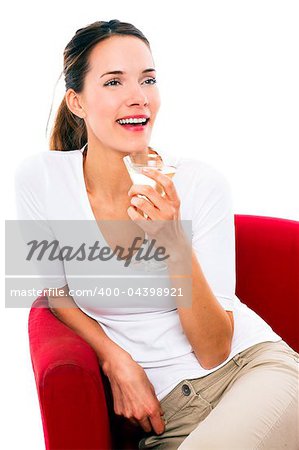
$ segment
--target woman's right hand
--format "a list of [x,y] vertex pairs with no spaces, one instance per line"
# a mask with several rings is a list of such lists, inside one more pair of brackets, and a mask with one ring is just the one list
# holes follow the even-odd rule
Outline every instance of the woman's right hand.
[[102,365],[102,369],[104,373],[108,378],[111,386],[114,404],[114,411],[117,415],[121,415],[128,419],[132,422],[141,426],[145,432],[149,432],[153,429],[158,434],[163,433],[165,428],[164,422],[162,417],[163,413],[159,402],[156,396],[153,385],[150,382],[143,368],[131,358],[127,352],[123,351],[118,353],[113,353],[108,360],[106,359]]

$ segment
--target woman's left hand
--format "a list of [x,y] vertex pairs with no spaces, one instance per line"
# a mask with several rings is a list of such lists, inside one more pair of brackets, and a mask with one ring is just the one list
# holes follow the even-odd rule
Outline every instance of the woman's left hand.
[[[156,169],[149,169],[145,171],[143,168],[143,173],[154,180],[161,185],[165,193],[163,196],[152,187],[148,185],[132,185],[128,193],[131,198],[131,205],[127,211],[131,219],[146,232],[151,239],[156,239],[159,245],[171,246],[175,243],[181,242],[185,237],[180,221],[180,200],[172,180],[167,175],[163,174]],[[149,217],[146,218],[136,210],[138,208]],[[138,194],[144,195],[148,199],[137,197]]]

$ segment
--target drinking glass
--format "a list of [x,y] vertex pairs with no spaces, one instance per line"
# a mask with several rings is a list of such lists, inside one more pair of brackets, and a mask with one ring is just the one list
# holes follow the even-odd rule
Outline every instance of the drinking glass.
[[[143,173],[142,169],[147,167],[155,169],[171,178],[175,175],[176,171],[176,167],[171,165],[165,165],[163,161],[159,155],[155,153],[143,152],[135,152],[128,155],[123,158],[124,163],[127,169],[133,184],[137,184],[146,185],[152,186],[155,190],[161,194],[161,196],[165,196],[165,192],[162,186],[154,180]],[[165,263],[154,261],[152,258],[149,262],[153,268],[164,267],[166,266]],[[147,248],[150,244],[148,235],[145,231],[145,238],[147,241]],[[143,198],[150,202],[150,200],[145,196],[141,194],[137,194],[138,197]],[[145,213],[142,214],[146,218],[149,216]]]

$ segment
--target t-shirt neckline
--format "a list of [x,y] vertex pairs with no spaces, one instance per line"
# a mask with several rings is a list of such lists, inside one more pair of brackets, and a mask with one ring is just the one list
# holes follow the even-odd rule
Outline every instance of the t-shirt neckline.
[[[80,179],[84,193],[83,194],[84,198],[83,200],[85,203],[87,210],[88,214],[93,222],[95,222],[99,233],[104,244],[107,247],[113,252],[113,250],[110,246],[110,245],[106,240],[101,230],[97,224],[98,221],[95,216],[91,205],[86,187],[84,176],[83,157],[83,152],[87,144],[86,144],[80,149],[79,150],[81,154],[80,163]],[[138,251],[133,254],[133,255],[131,260],[134,261],[138,252]],[[122,260],[117,260],[117,262],[122,263]]]

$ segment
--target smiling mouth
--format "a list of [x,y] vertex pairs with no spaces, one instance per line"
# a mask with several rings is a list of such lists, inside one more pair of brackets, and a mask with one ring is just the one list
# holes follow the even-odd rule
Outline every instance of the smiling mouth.
[[122,126],[127,127],[135,127],[146,126],[150,119],[148,118],[144,118],[140,119],[120,119],[116,121],[116,122]]

